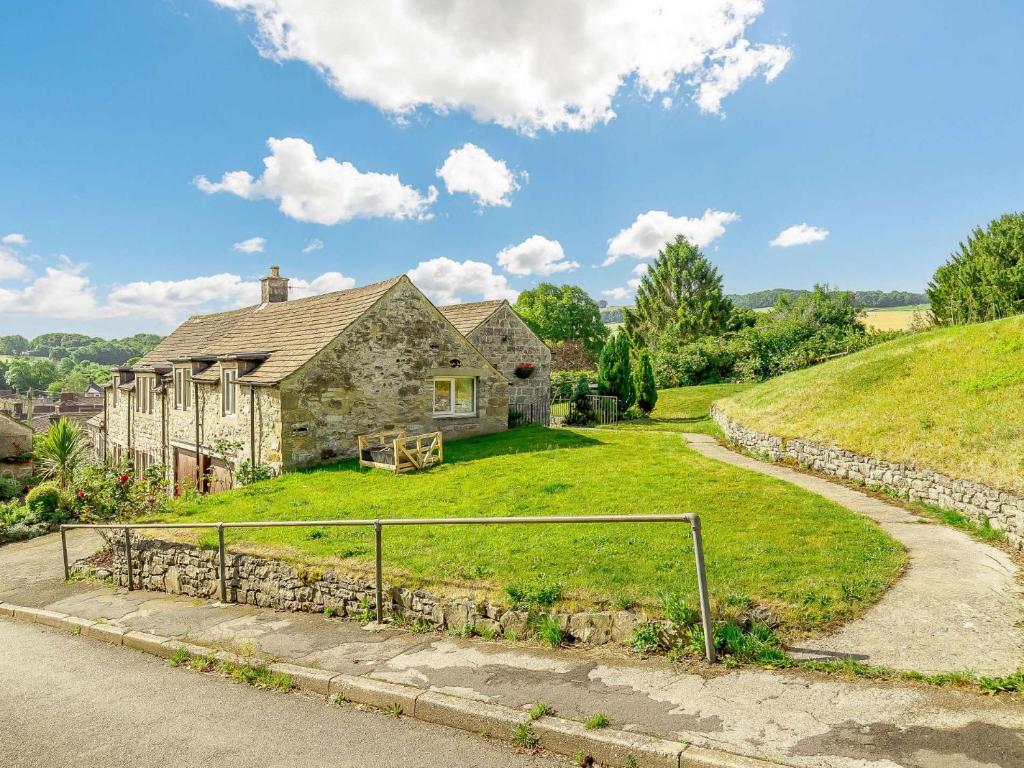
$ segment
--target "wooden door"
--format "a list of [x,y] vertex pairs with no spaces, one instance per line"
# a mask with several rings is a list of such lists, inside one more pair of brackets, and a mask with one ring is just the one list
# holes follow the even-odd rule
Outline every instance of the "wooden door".
[[232,475],[227,463],[217,458],[203,457],[208,460],[207,468],[208,470],[207,488],[208,492],[214,493],[231,489],[232,485]]
[[174,485],[175,495],[180,495],[182,489],[192,488],[196,488],[196,458],[194,452],[176,448],[175,451],[175,481]]

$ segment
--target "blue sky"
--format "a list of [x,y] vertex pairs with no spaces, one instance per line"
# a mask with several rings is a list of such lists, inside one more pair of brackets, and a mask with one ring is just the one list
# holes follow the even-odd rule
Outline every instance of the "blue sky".
[[[1024,6],[1012,2],[934,3],[806,2],[735,0],[745,15],[736,32],[710,12],[686,27],[634,31],[634,57],[647,54],[669,73],[669,86],[628,62],[608,71],[609,50],[630,49],[630,33],[593,31],[578,39],[579,18],[547,19],[524,10],[511,30],[509,18],[464,18],[456,54],[448,30],[458,19],[357,19],[359,4],[344,12],[334,37],[330,26],[304,23],[318,12],[318,0],[94,0],[88,3],[6,3],[0,13],[0,302],[0,334],[69,330],[115,335],[147,330],[165,332],[184,316],[250,301],[255,279],[273,262],[299,281],[299,293],[362,284],[412,270],[439,301],[513,295],[543,280],[581,284],[595,297],[621,304],[645,249],[641,224],[698,233],[731,292],[830,283],[846,288],[918,290],[973,226],[1024,206],[1024,165],[1020,158],[1024,103],[1016,94],[1024,67]],[[281,179],[261,178],[271,138],[297,140],[280,152]],[[805,223],[819,240],[787,247],[770,245],[784,230]],[[462,176],[438,177],[449,153],[469,143],[483,151],[462,155]],[[225,172],[249,172],[242,194],[215,190]],[[511,55],[526,48],[543,64],[520,78]],[[293,31],[285,51],[265,36],[282,19]],[[607,75],[624,77],[605,103],[591,85]],[[704,62],[682,65],[672,58],[690,46]],[[363,63],[359,45],[387,61],[377,69]],[[263,237],[262,251],[242,252],[233,245]],[[495,73],[479,75],[475,62],[488,55]],[[410,58],[408,40],[422,41],[423,59]],[[618,237],[620,258],[609,259],[610,242]],[[701,7],[729,6],[731,0],[707,0]],[[287,194],[299,210],[281,211]],[[625,30],[622,15],[608,29]]]

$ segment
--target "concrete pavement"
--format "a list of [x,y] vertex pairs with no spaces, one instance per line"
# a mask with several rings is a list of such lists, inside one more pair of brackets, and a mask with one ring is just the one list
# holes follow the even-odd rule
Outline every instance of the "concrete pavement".
[[565,768],[569,761],[550,755],[536,756],[511,750],[507,745],[476,735],[403,717],[396,719],[375,711],[361,711],[353,705],[334,705],[308,696],[262,691],[187,670],[173,669],[161,660],[43,627],[0,618],[0,764],[12,768],[49,768],[60,765],[84,765],[133,768],[183,768],[191,766],[341,768],[433,768],[451,765],[480,767]]
[[[151,633],[212,648],[250,651],[307,668],[320,677],[360,681],[365,686],[397,686],[407,697],[440,696],[472,706],[495,706],[522,715],[535,701],[544,700],[566,721],[579,721],[602,711],[616,730],[683,746],[683,766],[698,747],[771,760],[786,765],[837,768],[958,768],[1024,765],[1024,703],[1019,696],[990,697],[964,691],[747,668],[730,670],[702,665],[685,666],[659,658],[641,659],[616,649],[546,649],[520,644],[465,639],[391,629],[372,632],[351,622],[316,615],[283,613],[235,605],[222,605],[157,593],[116,591],[112,588],[78,584],[64,585],[48,576],[18,591],[24,603],[93,621],[102,620],[107,631]],[[51,536],[49,553],[42,545],[35,552],[59,560],[59,541]],[[0,574],[12,554],[0,547]]]
[[795,484],[876,521],[888,533],[906,547],[909,557],[907,570],[879,602],[832,634],[815,638],[788,650],[795,658],[816,659],[853,658],[867,663],[923,672],[954,672],[968,669],[981,674],[1006,675],[1016,671],[1024,661],[1024,616],[1018,567],[1006,552],[974,539],[967,534],[914,515],[903,508],[835,482],[776,464],[763,462],[724,447],[711,435],[683,434],[691,448],[708,457]]

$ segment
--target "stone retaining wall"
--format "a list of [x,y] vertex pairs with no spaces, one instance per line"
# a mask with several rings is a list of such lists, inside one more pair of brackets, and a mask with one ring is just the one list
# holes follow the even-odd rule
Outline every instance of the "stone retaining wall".
[[835,446],[828,446],[802,439],[786,439],[752,430],[731,419],[718,408],[713,406],[710,413],[731,443],[746,451],[773,461],[791,461],[803,467],[836,477],[852,480],[870,487],[895,493],[912,501],[920,501],[960,512],[979,522],[988,522],[992,527],[1004,532],[1007,541],[1017,549],[1024,550],[1024,498],[971,481],[952,478],[931,470],[859,455]]
[[[319,569],[306,570],[261,557],[228,553],[226,565],[227,601],[279,610],[321,612],[330,607],[338,617],[364,618],[375,604],[374,583]],[[425,621],[431,628],[462,631],[469,623],[477,633],[492,631],[505,636],[523,639],[531,634],[527,612],[508,609],[470,597],[441,598],[423,591],[384,584],[384,616],[394,618],[400,615],[408,625]],[[136,587],[203,598],[220,599],[218,552],[193,546],[132,535],[133,580]],[[645,620],[627,611],[555,614],[567,639],[589,644],[629,643],[635,630]],[[119,536],[110,541],[113,557],[110,573],[118,586],[128,586],[123,538]]]

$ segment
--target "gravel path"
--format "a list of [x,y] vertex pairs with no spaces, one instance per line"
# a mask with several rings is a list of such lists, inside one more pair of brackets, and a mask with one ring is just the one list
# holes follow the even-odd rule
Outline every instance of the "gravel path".
[[779,465],[762,462],[726,448],[709,435],[684,434],[689,446],[705,456],[789,482],[875,520],[883,529],[906,547],[910,561],[906,572],[876,605],[835,633],[809,640],[789,650],[793,657],[815,659],[851,657],[864,662],[923,672],[972,671],[1000,676],[1017,670],[1024,659],[1024,629],[1020,626],[1024,614],[1017,566],[1006,552],[976,540],[962,532],[915,516],[906,510],[840,484]]

